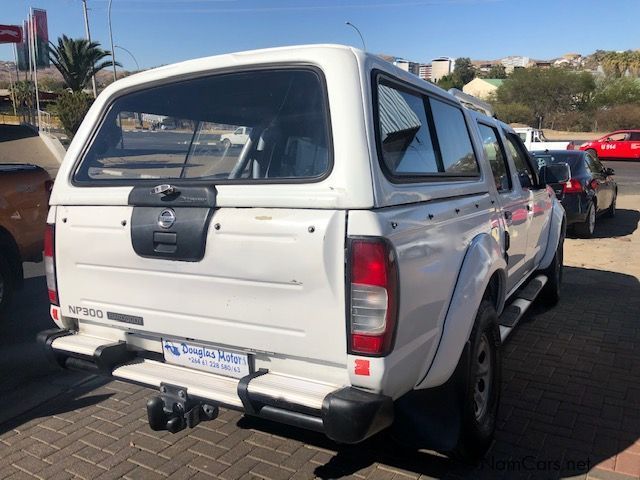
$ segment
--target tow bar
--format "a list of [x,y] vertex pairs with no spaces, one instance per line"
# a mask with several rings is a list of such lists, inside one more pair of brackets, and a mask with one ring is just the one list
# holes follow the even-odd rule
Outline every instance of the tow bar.
[[151,429],[155,431],[166,430],[172,433],[176,433],[188,427],[193,428],[201,421],[214,419],[219,415],[219,410],[218,406],[206,404],[189,397],[186,388],[168,384],[161,383],[160,390],[160,395],[152,398],[147,401],[147,408],[148,422]]

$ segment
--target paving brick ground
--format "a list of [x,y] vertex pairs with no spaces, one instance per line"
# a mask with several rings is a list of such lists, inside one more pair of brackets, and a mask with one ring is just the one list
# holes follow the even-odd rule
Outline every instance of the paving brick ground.
[[105,383],[99,379],[59,396],[26,415],[0,426],[0,478],[85,479],[122,478],[217,478],[228,480],[241,478],[286,479],[351,477],[372,479],[437,478],[585,478],[612,479],[637,478],[640,473],[640,358],[636,345],[640,344],[640,284],[634,276],[568,267],[563,301],[550,311],[537,308],[504,347],[505,366],[500,420],[496,441],[483,464],[472,470],[430,452],[403,452],[382,435],[357,447],[341,448],[317,434],[243,417],[237,412],[222,410],[218,419],[176,434],[152,432],[146,424],[144,404],[153,391],[117,381]]
[[[77,377],[64,381],[71,374],[44,368],[30,340],[38,329],[46,328],[46,294],[42,277],[34,277],[20,295],[11,318],[0,319],[11,337],[0,337],[0,479],[143,479],[218,478],[224,480],[252,478],[266,479],[343,478],[405,480],[412,478],[532,478],[586,478],[604,480],[626,480],[640,477],[640,284],[637,273],[640,263],[639,196],[624,199],[622,217],[599,228],[596,242],[568,240],[565,288],[560,305],[547,311],[537,306],[503,347],[504,365],[501,407],[496,441],[483,463],[472,470],[431,452],[408,452],[394,446],[384,434],[355,447],[339,447],[321,435],[240,416],[237,412],[222,410],[219,418],[175,435],[151,431],[146,424],[145,401],[154,391],[120,382]],[[598,259],[597,269],[584,268],[585,259]],[[4,421],[1,412],[27,412]]]

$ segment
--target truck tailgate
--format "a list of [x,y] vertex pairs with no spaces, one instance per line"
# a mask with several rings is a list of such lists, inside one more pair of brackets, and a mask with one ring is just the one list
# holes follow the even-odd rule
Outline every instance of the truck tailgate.
[[62,314],[101,324],[153,334],[165,338],[190,339],[247,351],[256,351],[309,359],[340,365],[346,364],[346,344],[344,276],[345,212],[332,210],[241,208],[220,208],[215,210],[208,227],[204,259],[194,262],[141,257],[133,249],[130,228],[133,206],[67,206],[58,207],[56,217],[56,264]]

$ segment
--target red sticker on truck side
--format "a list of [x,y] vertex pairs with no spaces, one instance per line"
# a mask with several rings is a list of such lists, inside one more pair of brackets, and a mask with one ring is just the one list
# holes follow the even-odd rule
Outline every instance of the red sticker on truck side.
[[355,374],[358,375],[366,376],[370,376],[370,361],[368,360],[360,359],[356,359],[355,362]]

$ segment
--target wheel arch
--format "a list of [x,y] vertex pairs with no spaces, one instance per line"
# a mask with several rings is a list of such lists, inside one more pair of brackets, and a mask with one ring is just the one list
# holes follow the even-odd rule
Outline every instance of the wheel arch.
[[551,222],[547,244],[544,255],[543,255],[537,268],[541,270],[548,268],[552,261],[558,246],[559,241],[566,235],[566,212],[560,203],[554,200],[551,216]]
[[506,292],[506,271],[507,265],[500,246],[494,237],[488,234],[480,234],[473,239],[465,255],[443,324],[440,341],[432,362],[416,385],[416,389],[432,388],[444,384],[453,374],[458,364],[473,327],[478,309],[483,299],[489,298],[496,307],[496,311],[500,312],[504,304]]

